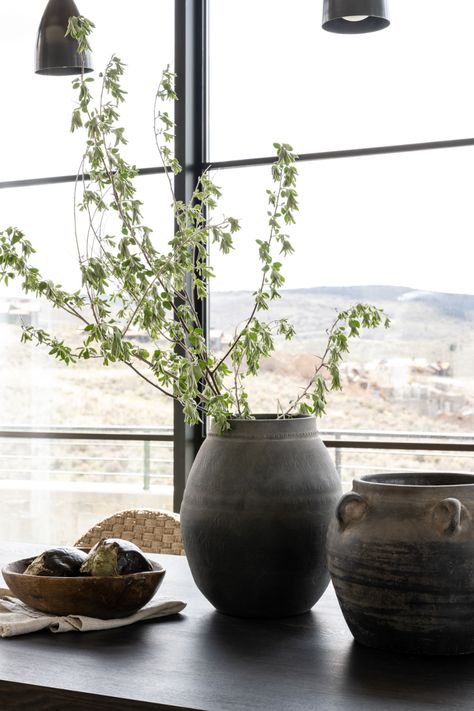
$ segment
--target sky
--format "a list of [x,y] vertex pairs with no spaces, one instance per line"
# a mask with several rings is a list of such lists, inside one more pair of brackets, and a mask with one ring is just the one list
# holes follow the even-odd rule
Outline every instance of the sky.
[[[391,27],[370,35],[337,36],[320,29],[321,0],[238,0],[210,0],[210,159],[215,161],[272,154],[274,141],[290,142],[298,153],[402,143],[463,138],[474,136],[474,93],[472,89],[472,31],[474,11],[473,0],[457,0],[457,12],[464,22],[446,23],[445,3],[440,0],[397,0],[391,3]],[[289,288],[335,285],[388,284],[458,293],[473,293],[473,231],[474,147],[298,164],[300,212],[292,236],[296,252],[283,266]],[[2,69],[2,111],[0,117],[0,180],[76,173],[83,139],[68,132],[74,100],[70,78],[35,76],[33,70],[35,35],[46,0],[2,0],[0,7],[0,65]],[[165,0],[78,0],[79,10],[97,24],[93,40],[95,68],[101,69],[114,51],[128,64],[126,85],[131,94],[122,118],[129,138],[128,155],[140,167],[158,164],[153,141],[152,116],[154,93],[162,68],[173,61],[173,1]],[[53,278],[73,288],[77,285],[72,217],[73,196],[70,184],[40,188],[0,190],[0,228],[12,223],[22,228],[38,250],[37,262]],[[259,280],[254,238],[266,237],[266,188],[271,186],[269,168],[223,170],[215,176],[224,193],[222,212],[241,218],[243,228],[234,254],[224,259],[212,254],[217,274],[214,289],[254,289]],[[171,228],[168,196],[161,177],[140,179],[140,192],[146,202],[146,218],[164,243]]]

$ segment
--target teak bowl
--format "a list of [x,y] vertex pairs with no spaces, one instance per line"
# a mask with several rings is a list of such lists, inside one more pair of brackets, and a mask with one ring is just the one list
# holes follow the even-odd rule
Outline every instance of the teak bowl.
[[150,561],[154,570],[118,576],[96,576],[66,577],[23,575],[24,571],[35,557],[10,562],[2,570],[3,577],[12,594],[29,606],[43,612],[58,615],[80,615],[103,619],[109,619],[126,617],[134,613],[150,601],[162,582],[166,570],[158,563]]

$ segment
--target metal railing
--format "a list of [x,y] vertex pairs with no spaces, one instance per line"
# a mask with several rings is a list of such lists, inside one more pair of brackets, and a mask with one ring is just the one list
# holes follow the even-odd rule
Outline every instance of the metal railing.
[[[454,471],[468,460],[472,460],[472,467],[474,471],[474,433],[427,433],[362,430],[319,430],[327,447],[333,450],[335,467],[343,480],[347,471],[355,475],[359,472],[369,473],[374,472],[398,472],[411,470],[429,455],[436,456],[437,460],[444,460],[445,469]],[[364,453],[371,454],[379,453],[378,462],[372,463],[366,455],[364,463],[358,464],[351,460]],[[404,466],[399,465],[405,460]],[[397,461],[391,464],[396,457]]]
[[143,441],[174,441],[173,429],[170,425],[157,428],[133,427],[73,427],[59,426],[39,427],[35,425],[19,425],[9,426],[0,426],[0,438],[52,439],[87,440]]
[[455,451],[474,452],[474,433],[444,433],[376,431],[370,430],[320,430],[319,432],[327,447],[344,448],[416,450],[421,451]]
[[[159,483],[173,484],[172,472],[174,435],[172,427],[147,428],[141,427],[69,427],[61,426],[41,427],[30,425],[0,426],[0,441],[10,444],[0,459],[0,479],[18,478],[22,473],[30,477],[72,481],[89,481],[139,483],[145,491]],[[324,442],[333,451],[336,468],[342,477],[347,471],[399,471],[398,461],[392,466],[387,465],[387,459],[409,455],[413,456],[435,454],[438,458],[450,457],[460,461],[474,456],[474,433],[432,433],[362,430],[319,430]],[[364,450],[368,453],[383,455],[378,463],[372,464],[367,457],[361,465],[353,462],[355,454],[362,454]],[[49,451],[40,449],[42,441]],[[59,451],[65,446],[69,447],[66,452]],[[86,452],[82,451],[84,446],[90,449]],[[24,445],[29,441],[29,451]]]
[[46,428],[24,425],[24,426],[0,426],[0,440],[4,444],[0,462],[0,480],[23,479],[105,483],[114,484],[140,484],[144,490],[150,490],[153,485],[163,484],[173,486],[173,431],[171,427],[149,428],[114,427],[79,427],[75,428],[56,426]]

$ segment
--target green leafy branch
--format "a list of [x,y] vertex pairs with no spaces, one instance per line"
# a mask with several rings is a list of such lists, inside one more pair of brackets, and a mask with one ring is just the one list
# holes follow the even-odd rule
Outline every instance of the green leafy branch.
[[[208,285],[214,274],[208,259],[209,244],[215,244],[223,255],[231,254],[240,225],[234,217],[213,218],[222,193],[207,170],[200,177],[188,203],[176,199],[173,179],[182,169],[173,152],[175,125],[167,105],[176,101],[175,76],[168,66],[164,71],[155,98],[153,121],[155,142],[169,185],[176,228],[173,238],[164,241],[144,221],[135,182],[139,170],[121,154],[127,140],[124,127],[120,125],[120,108],[127,96],[121,84],[126,65],[114,54],[100,78],[98,103],[92,98],[93,79],[82,74],[72,82],[78,98],[72,114],[71,131],[85,131],[85,149],[74,191],[76,243],[83,290],[72,293],[44,278],[29,261],[35,250],[19,229],[10,227],[0,234],[0,283],[20,277],[24,291],[47,300],[81,322],[81,343],[75,347],[39,328],[26,326],[21,339],[49,348],[49,355],[67,364],[98,357],[105,365],[121,362],[164,395],[180,400],[188,424],[198,423],[205,414],[213,418],[221,430],[228,428],[231,416],[252,417],[246,385],[247,378],[258,375],[262,359],[274,353],[276,335],[291,341],[296,331],[286,318],[267,322],[262,316],[279,296],[284,283],[281,260],[294,251],[287,230],[293,223],[298,209],[295,156],[290,145],[275,143],[276,158],[272,168],[273,189],[267,190],[268,236],[255,240],[262,273],[249,316],[237,330],[223,355],[211,353],[199,315],[198,302],[207,298]],[[340,313],[328,333],[328,345],[311,381],[279,416],[289,417],[296,413],[323,414],[328,391],[341,388],[340,365],[350,338],[359,337],[361,328],[375,328],[383,322],[383,312],[370,305],[360,304]],[[78,43],[80,53],[87,52],[93,24],[84,17],[70,18],[68,32]],[[151,341],[147,350],[133,340],[133,330],[145,332]],[[86,216],[85,236],[79,228],[82,214]]]
[[330,390],[342,390],[340,367],[345,354],[349,352],[349,339],[360,337],[360,329],[374,329],[382,325],[387,329],[390,324],[390,319],[384,315],[383,310],[368,304],[359,303],[346,310],[339,312],[331,327],[327,331],[328,339],[324,353],[316,367],[313,375],[309,382],[296,399],[290,402],[286,412],[281,415],[288,417],[293,411],[302,414],[313,414],[321,417],[326,412],[327,396]]

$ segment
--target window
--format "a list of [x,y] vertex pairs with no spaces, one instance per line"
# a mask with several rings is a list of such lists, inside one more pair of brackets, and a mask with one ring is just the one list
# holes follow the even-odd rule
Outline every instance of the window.
[[[2,90],[2,129],[0,133],[0,181],[31,178],[39,178],[77,174],[83,147],[82,137],[69,131],[75,93],[71,87],[71,77],[35,76],[33,63],[37,29],[47,0],[26,0],[20,3],[2,2],[0,36],[0,63],[9,70],[3,73]],[[129,93],[129,99],[122,113],[129,141],[131,161],[142,167],[155,166],[158,162],[152,128],[154,94],[164,67],[173,63],[174,43],[174,6],[172,0],[136,0],[132,3],[122,0],[82,0],[79,9],[87,17],[93,19],[96,26],[93,41],[94,78],[99,81],[98,75],[115,52],[127,65],[124,86]]]
[[[255,411],[275,412],[277,397],[288,401],[310,378],[334,311],[360,299],[383,307],[392,318],[391,330],[365,334],[360,342],[354,342],[343,369],[344,391],[332,394],[327,413],[319,426],[335,452],[336,464],[347,481],[360,471],[417,467],[457,469],[467,466],[464,457],[472,457],[474,424],[474,391],[473,350],[474,288],[469,266],[472,262],[471,146],[415,151],[401,145],[464,139],[472,136],[473,97],[465,89],[468,82],[469,30],[447,27],[440,2],[402,0],[391,6],[392,24],[388,30],[370,35],[337,36],[320,31],[321,7],[311,1],[244,3],[232,9],[210,0],[210,160],[224,193],[223,212],[243,219],[235,252],[228,257],[210,254],[217,276],[212,285],[210,315],[211,340],[224,346],[237,324],[248,314],[253,292],[259,283],[258,259],[254,240],[267,234],[265,189],[271,185],[268,156],[274,154],[273,141],[290,141],[298,155],[300,212],[292,232],[296,253],[284,261],[285,293],[274,305],[269,317],[290,317],[298,334],[292,343],[279,342],[274,358],[263,365],[261,375],[249,388]],[[474,14],[471,5],[464,1],[458,9],[466,18]],[[403,440],[412,450],[404,454],[390,447]],[[337,446],[339,440],[354,441],[355,451]],[[374,450],[376,440],[388,444],[383,451]],[[437,451],[428,456],[430,442]],[[382,146],[380,154],[369,149]]]
[[[469,230],[473,215],[469,195],[470,150],[455,149],[310,162],[299,164],[300,211],[296,227],[291,229],[295,253],[285,261],[286,288],[282,299],[273,303],[268,319],[286,317],[296,326],[296,338],[289,344],[281,338],[272,361],[264,362],[260,378],[248,382],[254,411],[275,412],[278,399],[283,406],[307,383],[325,343],[325,331],[337,311],[360,299],[383,307],[392,320],[391,329],[369,332],[353,343],[343,369],[343,392],[331,394],[328,410],[320,425],[323,430],[361,432],[448,435],[463,439],[474,431],[473,340],[474,300],[470,270],[472,259]],[[266,236],[266,189],[271,178],[268,166],[218,171],[217,181],[224,193],[223,212],[243,218],[235,252],[226,257],[212,252],[211,260],[217,274],[211,295],[211,337],[225,345],[239,322],[249,313],[253,293],[259,282],[256,238]]]
[[[338,36],[321,31],[321,5],[310,0],[242,2],[237,6],[212,0],[194,2],[81,0],[81,11],[96,23],[94,42],[96,75],[114,51],[128,64],[126,86],[130,96],[123,113],[131,160],[146,171],[139,180],[149,224],[161,226],[156,239],[165,239],[174,228],[164,179],[156,173],[158,161],[151,128],[154,92],[162,69],[176,57],[183,93],[179,105],[178,148],[189,157],[187,176],[210,166],[224,192],[222,210],[243,220],[235,252],[226,258],[210,253],[218,278],[211,284],[209,337],[218,348],[245,314],[259,276],[254,239],[266,233],[266,200],[273,141],[290,141],[299,155],[300,214],[292,236],[297,252],[285,262],[286,291],[273,310],[294,320],[298,337],[290,344],[278,344],[274,359],[264,365],[251,393],[255,410],[275,410],[275,395],[290,399],[310,375],[334,309],[360,299],[384,307],[393,320],[391,330],[368,333],[354,345],[343,370],[344,391],[333,395],[320,429],[345,480],[362,471],[422,467],[452,470],[472,464],[474,421],[473,322],[471,172],[474,99],[470,87],[470,32],[474,11],[470,0],[460,0],[456,9],[464,23],[447,26],[442,0],[400,0],[392,5],[392,27],[374,35]],[[22,298],[14,286],[0,293],[0,445],[3,467],[0,477],[0,534],[5,540],[38,537],[50,542],[68,542],[101,516],[130,505],[173,506],[178,509],[188,468],[203,436],[202,428],[186,428],[177,409],[119,367],[107,369],[87,363],[73,371],[53,362],[37,348],[18,345],[20,319],[56,325],[59,314]],[[5,3],[0,10],[0,60],[11,70],[5,75],[0,136],[0,211],[3,227],[13,222],[24,230],[38,249],[37,264],[67,286],[77,283],[72,225],[72,181],[81,155],[81,138],[68,134],[73,95],[68,78],[34,76],[30,60],[44,0],[28,0],[22,4]],[[20,511],[13,528],[10,511]],[[62,325],[75,337],[74,324]],[[436,151],[419,144],[435,142]]]
[[446,4],[439,0],[398,0],[390,4],[391,26],[386,30],[365,35],[335,35],[321,30],[322,3],[311,0],[265,0],[230,3],[210,0],[210,160],[215,161],[273,155],[272,141],[289,141],[299,153],[304,153],[462,138],[472,135],[474,97],[470,90],[471,40],[469,29],[474,19],[474,8],[470,0],[458,0],[455,15],[463,22],[446,22]]
[[[53,543],[70,543],[91,525],[115,510],[144,506],[173,509],[173,404],[121,365],[106,367],[93,360],[69,368],[49,357],[46,349],[20,343],[20,323],[40,325],[74,344],[80,325],[46,303],[25,296],[16,282],[0,289],[0,516],[1,540],[40,540]],[[74,183],[66,177],[76,175],[83,148],[83,137],[68,132],[75,97],[70,77],[35,76],[32,61],[37,28],[46,3],[42,0],[29,0],[21,5],[6,3],[1,7],[0,60],[11,69],[5,73],[3,88],[3,111],[0,129],[0,150],[2,156],[0,202],[1,228],[14,224],[24,231],[37,251],[33,260],[45,276],[69,289],[81,289],[73,226]],[[154,94],[162,69],[174,60],[174,7],[172,1],[127,3],[123,0],[97,2],[82,0],[79,9],[97,25],[93,40],[95,79],[114,51],[128,64],[124,85],[130,96],[122,115],[129,142],[129,159],[142,168],[155,167],[158,162],[152,127]],[[139,197],[144,201],[144,219],[154,230],[155,240],[169,241],[174,226],[165,177],[156,174],[138,178]],[[16,179],[33,181],[33,185],[13,184]]]

